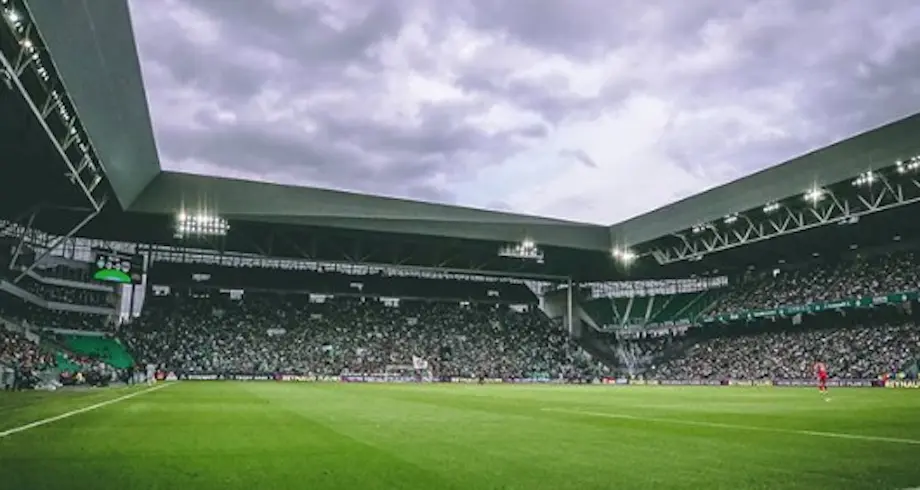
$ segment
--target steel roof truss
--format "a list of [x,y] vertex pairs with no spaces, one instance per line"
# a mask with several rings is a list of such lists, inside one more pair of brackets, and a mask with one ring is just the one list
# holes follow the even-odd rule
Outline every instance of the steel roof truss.
[[670,240],[662,240],[648,250],[660,265],[664,265],[684,261],[701,260],[705,255],[719,252],[761,241],[833,224],[843,225],[854,223],[861,217],[911,204],[920,202],[920,180],[913,178],[898,182],[893,182],[884,176],[880,176],[878,185],[868,187],[848,196],[844,196],[829,192],[822,202],[795,209],[785,207],[757,220],[745,216],[737,221],[735,226],[708,225],[696,233],[688,232],[672,234]]

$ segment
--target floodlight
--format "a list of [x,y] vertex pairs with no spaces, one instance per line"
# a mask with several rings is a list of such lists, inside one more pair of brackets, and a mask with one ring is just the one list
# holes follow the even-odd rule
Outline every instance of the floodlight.
[[877,179],[876,174],[871,171],[867,171],[859,175],[853,182],[853,186],[861,186],[870,185]]
[[816,187],[807,191],[804,195],[804,199],[809,202],[816,203],[823,199],[826,191],[823,189]]
[[8,18],[11,23],[17,23],[21,20],[21,16],[14,10],[13,9],[9,9],[6,13],[7,18]]
[[632,251],[626,248],[617,247],[612,252],[613,257],[623,263],[628,264],[634,261],[638,256]]
[[897,161],[896,166],[898,173],[904,174],[910,171],[915,171],[920,170],[920,156],[916,156],[911,158],[906,161]]
[[773,202],[772,202],[767,204],[763,207],[763,211],[766,215],[767,214],[777,211],[780,207],[779,203]]
[[737,221],[738,219],[738,215],[736,214],[732,214],[727,216],[723,220],[725,224],[731,224]]
[[527,260],[531,260],[539,263],[543,263],[544,257],[543,251],[536,246],[535,242],[529,239],[526,239],[521,242],[516,244],[511,244],[500,248],[498,255],[502,257]]
[[176,238],[184,238],[190,236],[225,236],[228,232],[230,227],[227,221],[218,217],[205,214],[196,214],[190,215],[184,212],[180,212],[177,216],[176,221]]

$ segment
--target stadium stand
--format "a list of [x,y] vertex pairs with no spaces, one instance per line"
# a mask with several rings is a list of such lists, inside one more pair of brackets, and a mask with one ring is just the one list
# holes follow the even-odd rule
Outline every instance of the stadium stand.
[[[317,298],[309,295],[288,293],[248,293],[236,300],[214,291],[185,295],[179,294],[149,299],[144,314],[125,335],[128,344],[144,362],[162,364],[165,368],[184,373],[277,373],[339,375],[343,372],[369,374],[386,372],[394,366],[411,366],[420,359],[432,376],[440,378],[454,376],[500,378],[559,378],[580,376],[576,370],[575,348],[559,325],[551,321],[536,308],[505,304],[400,300],[397,305],[391,292],[386,301],[368,297]],[[443,299],[457,285],[435,294]],[[397,282],[403,288],[408,284],[403,279]]]
[[920,352],[920,329],[915,321],[891,318],[892,324],[879,318],[843,319],[835,313],[836,318],[823,319],[809,328],[763,325],[753,328],[749,325],[721,330],[716,338],[710,333],[702,331],[690,334],[683,342],[685,350],[682,354],[649,366],[647,373],[650,378],[678,380],[750,380],[759,381],[786,380],[810,380],[813,376],[813,364],[819,361],[828,362],[833,377],[852,380],[871,380],[887,374],[896,377],[917,379],[916,360]]
[[769,271],[747,277],[718,300],[707,313],[715,316],[754,310],[804,305],[816,303],[916,291],[920,289],[920,266],[913,251],[898,251],[876,255],[860,255],[835,263],[808,264],[794,269]]

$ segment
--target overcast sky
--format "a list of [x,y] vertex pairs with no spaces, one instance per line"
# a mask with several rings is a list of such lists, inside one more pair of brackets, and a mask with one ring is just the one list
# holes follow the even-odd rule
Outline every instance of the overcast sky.
[[628,218],[920,110],[920,2],[913,0],[671,0],[131,0],[133,18],[162,165],[173,170],[381,194],[609,224]]

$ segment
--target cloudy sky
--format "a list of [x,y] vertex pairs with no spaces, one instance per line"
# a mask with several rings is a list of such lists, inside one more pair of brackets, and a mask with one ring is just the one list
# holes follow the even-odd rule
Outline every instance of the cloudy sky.
[[915,0],[788,0],[766,1],[685,0],[131,0],[132,12],[162,165],[167,169],[257,180],[317,186],[609,224],[636,215],[920,110],[920,3]]

